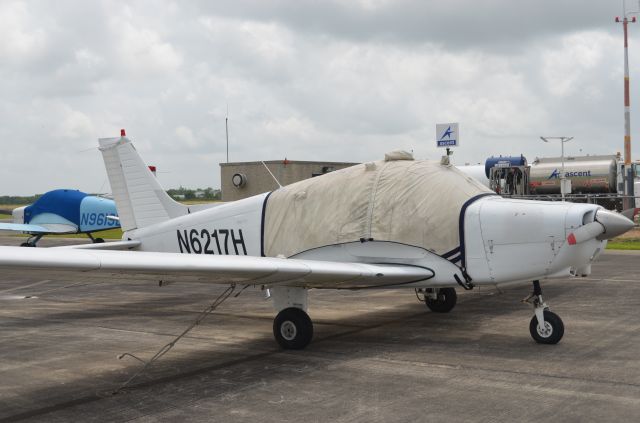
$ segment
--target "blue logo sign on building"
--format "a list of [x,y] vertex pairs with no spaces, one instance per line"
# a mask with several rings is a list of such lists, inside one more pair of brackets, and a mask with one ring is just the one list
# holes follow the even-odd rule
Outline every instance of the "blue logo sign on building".
[[459,125],[456,121],[456,123],[452,123],[436,124],[436,133],[437,147],[454,147],[459,146]]

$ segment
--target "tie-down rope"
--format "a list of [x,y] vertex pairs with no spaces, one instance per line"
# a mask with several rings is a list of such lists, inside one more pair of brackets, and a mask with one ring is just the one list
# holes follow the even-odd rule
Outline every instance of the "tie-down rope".
[[[117,394],[129,385],[132,381],[145,372],[150,366],[173,348],[177,342],[199,324],[211,313],[231,296],[236,291],[236,284],[231,284],[206,308],[201,312],[198,316],[186,329],[170,342],[165,345],[150,359],[146,361],[128,352],[119,355],[117,359],[121,359],[127,356],[129,356],[145,364],[144,366],[112,392],[113,395]],[[238,297],[249,285],[245,285],[234,297]]]

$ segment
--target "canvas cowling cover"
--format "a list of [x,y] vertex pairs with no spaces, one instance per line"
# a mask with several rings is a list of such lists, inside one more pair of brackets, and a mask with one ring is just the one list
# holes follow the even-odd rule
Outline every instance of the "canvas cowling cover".
[[441,255],[459,246],[459,215],[464,202],[477,195],[492,192],[482,184],[451,166],[434,161],[394,160],[373,162],[358,165],[299,182],[272,192],[267,201],[264,219],[264,252],[266,256],[290,256],[318,247],[361,240],[392,241],[422,247]]

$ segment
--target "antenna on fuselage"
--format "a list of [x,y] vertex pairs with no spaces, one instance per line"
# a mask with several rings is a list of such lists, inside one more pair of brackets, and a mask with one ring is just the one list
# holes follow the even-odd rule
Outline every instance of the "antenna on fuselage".
[[277,184],[278,184],[279,188],[282,188],[282,186],[280,183],[274,175],[267,166],[265,162],[263,161],[260,162],[264,165],[264,166],[268,172]]
[[228,127],[228,104],[227,102],[225,121],[226,141],[226,163],[229,163],[229,146]]

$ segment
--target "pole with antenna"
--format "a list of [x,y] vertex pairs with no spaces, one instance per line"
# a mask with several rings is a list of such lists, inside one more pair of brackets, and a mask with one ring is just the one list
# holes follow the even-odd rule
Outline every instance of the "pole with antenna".
[[228,102],[227,105],[227,109],[225,119],[226,140],[226,163],[229,163],[229,146],[228,127]]
[[625,194],[629,197],[624,198],[623,203],[625,209],[631,208],[633,204],[634,188],[634,183],[633,170],[631,164],[631,145],[630,122],[630,103],[629,80],[628,45],[628,22],[636,23],[636,16],[629,18],[630,15],[639,13],[635,11],[627,12],[625,0],[623,0],[623,18],[616,17],[615,21],[623,24],[624,46],[624,112],[625,124],[624,147],[625,178],[626,184]]

